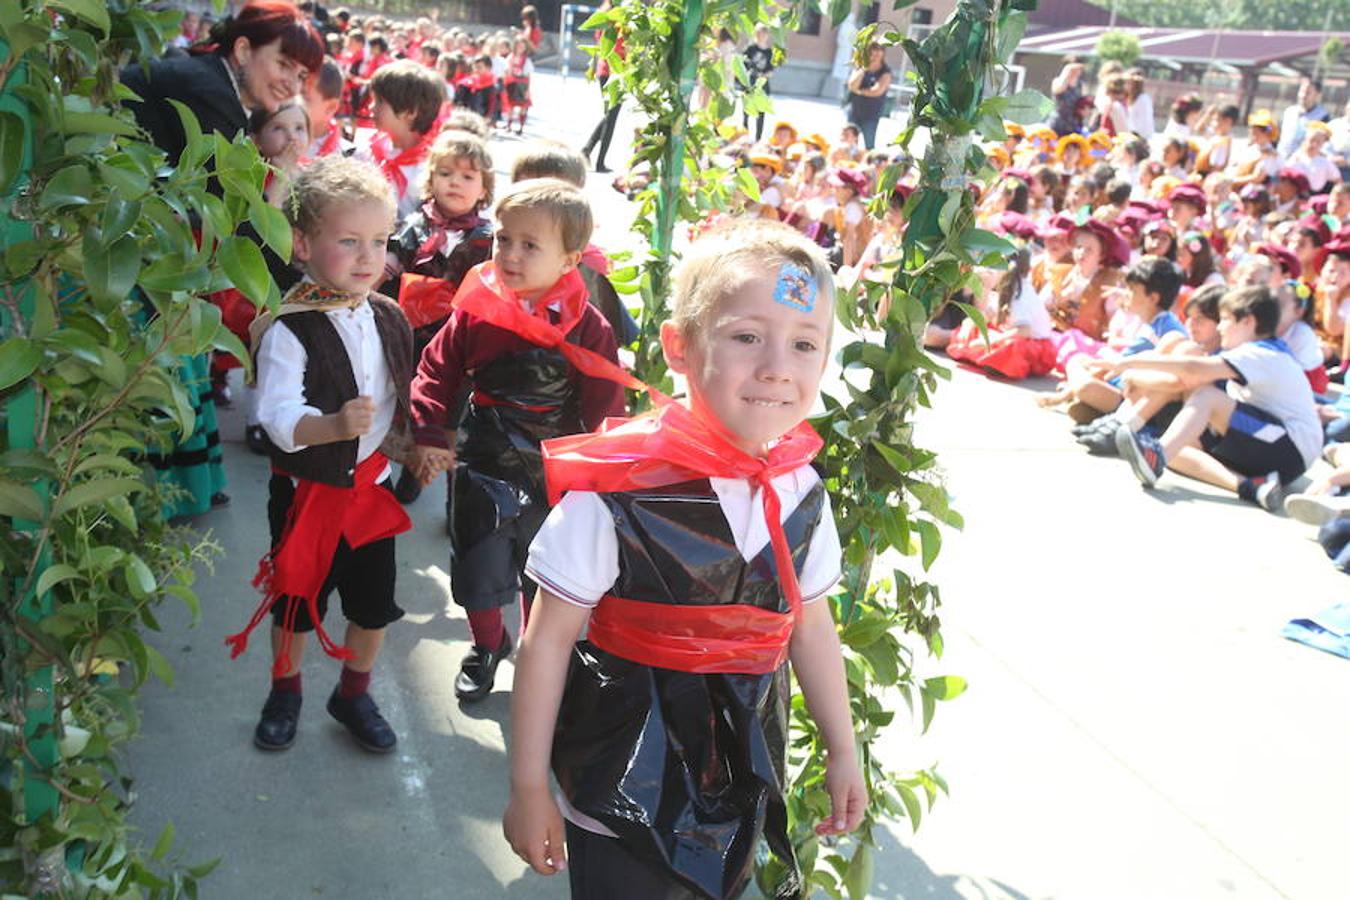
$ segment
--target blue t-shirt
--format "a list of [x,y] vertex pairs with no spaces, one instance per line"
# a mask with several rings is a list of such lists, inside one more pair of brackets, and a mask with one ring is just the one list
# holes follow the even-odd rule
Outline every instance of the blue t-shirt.
[[1157,314],[1131,345],[1122,351],[1122,356],[1130,356],[1152,350],[1165,334],[1176,332],[1188,337],[1189,335],[1183,323],[1169,308]]

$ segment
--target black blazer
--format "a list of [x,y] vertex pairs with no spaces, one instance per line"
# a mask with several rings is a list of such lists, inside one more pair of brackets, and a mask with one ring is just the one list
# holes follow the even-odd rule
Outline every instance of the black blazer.
[[230,140],[247,127],[247,114],[232,83],[223,58],[213,53],[161,59],[150,63],[148,73],[139,65],[127,66],[120,74],[122,83],[138,94],[143,100],[125,102],[140,126],[146,130],[155,144],[168,154],[170,164],[176,166],[187,142],[177,111],[168,101],[172,99],[182,102],[196,114],[204,135],[218,132]]

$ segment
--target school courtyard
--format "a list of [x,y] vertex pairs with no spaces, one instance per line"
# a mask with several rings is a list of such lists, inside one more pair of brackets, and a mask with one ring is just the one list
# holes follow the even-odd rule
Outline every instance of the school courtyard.
[[[1341,898],[1348,892],[1340,856],[1350,841],[1350,662],[1281,639],[1280,626],[1344,598],[1350,583],[1331,568],[1307,527],[1169,474],[1153,494],[1142,490],[1124,462],[1090,457],[1070,438],[1067,417],[1035,408],[1032,390],[957,371],[921,419],[918,442],[936,451],[966,530],[947,533],[933,576],[943,589],[946,656],[926,668],[967,678],[968,692],[938,709],[930,734],[920,737],[902,712],[883,751],[895,768],[938,763],[951,788],[916,832],[903,820],[885,830],[871,897],[937,900],[1172,898]],[[181,608],[165,607],[155,642],[177,669],[173,688],[152,683],[144,693],[142,733],[129,752],[138,800],[133,818],[148,844],[172,820],[178,854],[191,863],[223,856],[200,895],[227,900],[565,898],[566,882],[529,873],[502,840],[511,664],[501,666],[495,692],[479,705],[460,707],[451,683],[470,641],[464,615],[449,599],[442,480],[409,508],[417,529],[399,540],[399,599],[408,616],[392,628],[371,689],[401,741],[388,757],[365,754],[322,709],[339,667],[312,648],[304,668],[307,698],[296,745],[286,754],[262,754],[250,739],[267,687],[266,640],[232,663],[222,639],[243,624],[258,600],[248,581],[265,548],[266,461],[245,449],[240,413],[221,414],[232,503],[202,519],[226,554],[200,581],[202,620],[191,629]],[[529,133],[581,145],[602,110],[595,86],[538,72]],[[628,203],[598,174],[589,185],[603,247],[630,247]],[[832,138],[844,120],[837,104],[777,97],[778,116]],[[502,180],[520,143],[501,137],[491,148]],[[635,121],[623,114],[609,162],[620,163]],[[899,129],[884,121],[883,139]]]

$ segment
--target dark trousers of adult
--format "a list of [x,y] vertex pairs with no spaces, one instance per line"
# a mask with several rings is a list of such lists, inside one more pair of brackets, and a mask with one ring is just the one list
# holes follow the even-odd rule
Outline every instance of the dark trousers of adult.
[[[764,126],[765,114],[761,112],[756,115],[755,120],[755,131],[754,140],[757,142],[761,140]],[[748,130],[750,126],[750,116],[749,112],[745,110],[743,105],[743,127]],[[762,84],[762,89],[767,97],[770,93],[767,81]]]
[[1325,552],[1333,560],[1333,564],[1341,571],[1350,574],[1350,517],[1342,516],[1323,525],[1319,532],[1318,539]]
[[879,124],[880,116],[862,119],[859,119],[854,122],[859,128],[864,144],[867,150],[876,149],[876,134]]
[[698,894],[680,884],[669,875],[632,855],[617,839],[591,833],[569,822],[565,822],[568,857],[568,871],[572,900],[613,900],[617,898],[641,898],[645,900],[698,900]]
[[592,150],[599,144],[599,150],[595,162],[595,170],[601,171],[606,169],[605,158],[613,136],[621,104],[608,105],[608,98],[603,92],[609,76],[599,76],[597,80],[602,92],[602,97],[606,102],[605,114],[595,127],[583,148],[583,155],[589,158]]

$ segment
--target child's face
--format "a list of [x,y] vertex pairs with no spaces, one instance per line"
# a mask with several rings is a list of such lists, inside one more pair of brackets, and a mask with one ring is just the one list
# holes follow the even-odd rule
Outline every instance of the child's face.
[[815,402],[827,360],[833,309],[817,292],[808,270],[790,263],[748,279],[739,289],[718,301],[708,315],[701,334],[686,338],[671,322],[662,327],[662,342],[671,369],[686,376],[693,408],[724,426],[747,453],[763,455],[769,445],[805,419]]
[[499,217],[495,238],[494,261],[502,282],[523,299],[531,301],[538,299],[579,263],[581,252],[569,252],[563,247],[560,224],[545,211],[532,209],[517,209],[504,212]]
[[1317,245],[1312,238],[1300,231],[1296,231],[1287,236],[1286,247],[1293,252],[1305,267],[1315,260],[1319,250]]
[[484,197],[483,173],[475,167],[470,159],[447,157],[438,162],[431,174],[430,185],[432,198],[442,214],[451,218],[469,213],[480,205]]
[[281,157],[289,151],[296,152],[308,143],[308,120],[302,107],[292,105],[280,111],[268,121],[254,138],[259,154],[266,159],[271,160]]
[[1218,325],[1221,347],[1225,349],[1232,349],[1256,338],[1256,317],[1250,315],[1240,319],[1234,318],[1230,313],[1221,311]]
[[1350,292],[1350,260],[1340,256],[1334,255],[1329,257],[1319,276],[1320,285],[1334,297],[1344,292]]
[[1198,215],[1198,211],[1192,204],[1183,202],[1177,202],[1172,205],[1169,214],[1170,217],[1177,227],[1178,231],[1185,231]]
[[1150,295],[1143,284],[1127,281],[1128,291],[1122,298],[1127,311],[1142,318],[1151,318],[1157,308],[1156,295]]
[[1193,341],[1199,345],[1207,348],[1217,346],[1219,342],[1218,323],[1193,309],[1188,315],[1185,323]]
[[387,101],[377,94],[373,96],[372,111],[372,117],[375,128],[379,131],[388,134],[401,134],[411,129],[411,123],[416,113],[413,109],[403,113],[397,113]]
[[1066,207],[1071,210],[1076,210],[1091,203],[1092,197],[1092,193],[1084,182],[1076,182],[1071,187],[1068,195],[1066,199]]
[[326,209],[311,233],[294,230],[294,257],[302,263],[307,274],[319,285],[336,290],[359,293],[369,291],[382,279],[388,239],[393,225],[393,210],[381,201],[369,200],[336,203]]
[[1073,241],[1073,260],[1082,270],[1094,269],[1101,263],[1102,249],[1100,240],[1093,234],[1081,230],[1074,233]]

